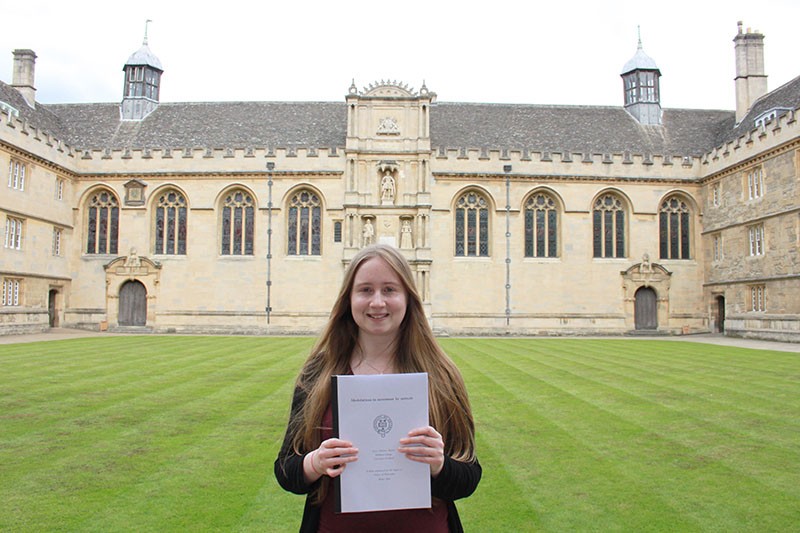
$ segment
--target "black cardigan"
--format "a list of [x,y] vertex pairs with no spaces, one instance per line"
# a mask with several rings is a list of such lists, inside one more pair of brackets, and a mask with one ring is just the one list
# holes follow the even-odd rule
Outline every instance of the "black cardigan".
[[[477,459],[469,463],[455,460],[446,455],[443,467],[437,478],[431,478],[431,495],[445,501],[448,509],[448,525],[451,533],[461,533],[463,530],[454,501],[471,495],[477,487],[482,475],[482,469]],[[307,495],[300,529],[301,533],[317,533],[320,516],[320,507],[312,504],[310,494],[319,482],[307,484],[304,477],[303,468],[304,455],[297,454],[292,450],[291,437],[287,428],[282,446],[274,464],[274,472],[277,480],[282,488],[293,493]],[[306,398],[305,392],[298,387],[294,392],[290,416],[292,420],[299,416]]]

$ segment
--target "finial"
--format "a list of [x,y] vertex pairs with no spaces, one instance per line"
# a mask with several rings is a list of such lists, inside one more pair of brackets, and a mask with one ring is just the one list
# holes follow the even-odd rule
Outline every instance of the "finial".
[[641,33],[640,29],[640,25],[637,25],[638,44],[638,48],[640,51],[643,47],[642,46]]
[[145,29],[143,43],[143,45],[147,46],[148,44],[148,24],[152,22],[151,18],[146,20]]

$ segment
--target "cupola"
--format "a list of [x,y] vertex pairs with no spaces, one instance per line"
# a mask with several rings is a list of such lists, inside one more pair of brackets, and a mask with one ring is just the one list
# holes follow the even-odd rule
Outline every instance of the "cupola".
[[157,108],[159,101],[160,81],[163,70],[160,60],[152,52],[148,47],[147,28],[146,24],[145,34],[142,46],[128,58],[123,69],[125,73],[125,81],[121,113],[123,120],[142,120]]
[[624,108],[640,123],[644,125],[661,125],[661,113],[659,80],[661,73],[654,60],[643,51],[641,37],[639,35],[637,52],[624,66],[621,74],[624,88]]

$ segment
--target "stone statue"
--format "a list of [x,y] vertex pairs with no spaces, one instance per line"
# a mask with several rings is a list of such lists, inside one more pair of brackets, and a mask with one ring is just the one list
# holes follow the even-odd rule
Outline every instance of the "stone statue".
[[362,234],[362,247],[365,247],[373,243],[374,231],[374,227],[370,219],[367,219],[363,227]]
[[410,222],[408,220],[404,220],[402,224],[401,230],[400,247],[402,249],[413,249],[412,234],[412,230]]
[[640,274],[648,274],[652,273],[652,266],[650,261],[649,254],[645,253],[642,258],[642,262],[640,263],[639,270]]
[[389,202],[393,202],[395,194],[395,182],[389,171],[386,172],[381,181],[381,198],[383,203]]
[[131,247],[129,256],[126,259],[124,263],[125,267],[137,268],[141,266],[141,262],[139,256],[137,255],[137,251],[135,247]]

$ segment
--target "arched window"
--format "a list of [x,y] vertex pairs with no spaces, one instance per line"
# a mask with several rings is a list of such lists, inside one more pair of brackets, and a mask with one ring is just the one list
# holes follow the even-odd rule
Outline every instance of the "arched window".
[[613,257],[622,258],[626,256],[625,249],[625,213],[623,201],[615,194],[605,194],[597,199],[593,207],[593,257],[598,258],[605,257],[609,258]]
[[115,196],[105,189],[97,192],[90,197],[87,204],[87,239],[86,254],[118,254],[119,204]]
[[254,255],[254,202],[252,196],[243,190],[238,189],[230,192],[224,197],[222,211],[221,238],[221,255]]
[[317,194],[308,190],[300,190],[290,197],[288,209],[288,232],[287,236],[288,242],[288,255],[320,255],[321,229],[321,203]]
[[525,257],[558,257],[558,216],[556,204],[553,198],[545,193],[538,193],[529,197],[525,205],[524,212]]
[[690,259],[690,222],[691,212],[686,202],[678,196],[671,196],[662,203],[659,212],[659,226],[660,258],[665,259]]
[[186,255],[187,219],[187,212],[186,201],[183,195],[175,190],[167,190],[159,195],[155,211],[155,254]]
[[478,256],[489,257],[489,212],[487,200],[479,193],[471,191],[466,193],[457,200],[455,212],[455,256],[470,257]]

